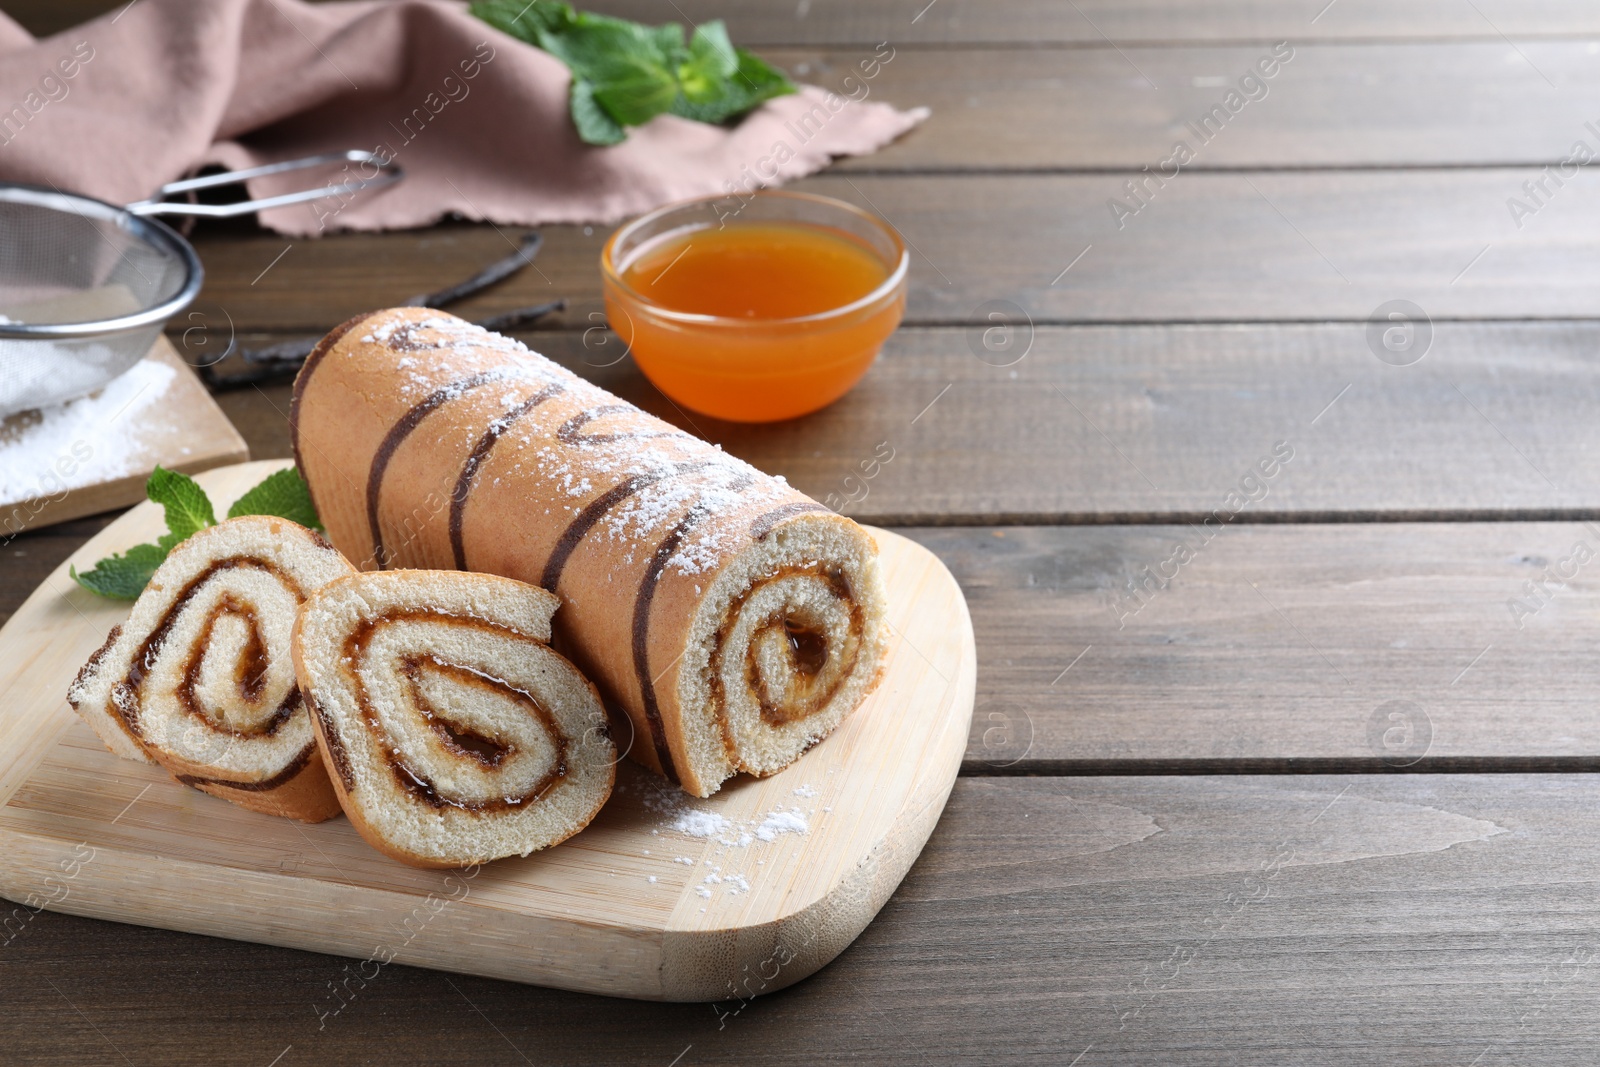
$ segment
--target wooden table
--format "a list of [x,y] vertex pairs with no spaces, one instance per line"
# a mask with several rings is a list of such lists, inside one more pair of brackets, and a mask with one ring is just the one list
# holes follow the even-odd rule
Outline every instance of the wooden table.
[[[1600,155],[1600,7],[1582,0],[1075,0],[615,0],[604,8],[646,19],[727,17],[732,33],[806,79],[832,87],[885,40],[895,56],[870,86],[873,98],[934,108],[925,127],[876,156],[845,162],[800,186],[876,208],[915,247],[908,321],[863,385],[831,409],[792,424],[750,429],[675,414],[599,330],[597,254],[606,230],[552,227],[537,269],[463,307],[472,316],[565,295],[570,310],[526,341],[637,402],[872,522],[895,526],[939,552],[967,591],[979,640],[979,704],[964,773],[927,851],[873,925],[836,963],[794,989],[750,1002],[681,1006],[621,1002],[392,966],[326,1019],[345,960],[41,913],[0,952],[0,1059],[62,1064],[541,1063],[740,1064],[891,1063],[1589,1063],[1600,1031],[1600,779],[1600,418],[1600,177],[1572,164],[1575,141]],[[251,341],[311,332],[476,269],[515,237],[488,226],[445,225],[428,231],[293,242],[241,226],[196,232],[211,277],[199,310]],[[5,547],[4,613],[104,518],[25,535]],[[220,397],[257,457],[287,455],[285,386]],[[105,3],[13,3],[34,30],[59,29]],[[886,443],[895,457],[865,481],[859,465]],[[1285,41],[1272,74],[1227,97]],[[1194,158],[1161,175],[1179,140]]]

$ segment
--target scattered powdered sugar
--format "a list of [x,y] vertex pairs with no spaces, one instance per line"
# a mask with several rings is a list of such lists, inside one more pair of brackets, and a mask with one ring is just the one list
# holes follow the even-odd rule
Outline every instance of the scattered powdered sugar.
[[0,424],[0,505],[51,496],[64,491],[141,472],[150,429],[139,416],[162,401],[178,374],[171,366],[146,358],[93,394],[15,416]]
[[[441,383],[479,372],[498,372],[490,381],[530,380],[540,386],[559,380],[580,380],[517,341],[454,317],[431,316],[416,322],[398,314],[371,327],[360,339],[364,344],[381,343],[401,354],[393,366],[402,373],[399,378],[401,399],[414,402],[441,390]],[[461,391],[445,392],[447,400],[461,395]],[[515,401],[522,399],[508,392]]]
[[[701,862],[688,855],[675,855],[671,862],[692,868],[702,862],[706,871],[692,887],[699,898],[709,901],[719,893],[732,897],[752,892],[751,877],[772,853],[767,846],[786,834],[806,836],[818,812],[794,807],[772,809],[760,817],[735,822],[723,813],[696,806],[688,796],[658,778],[641,776],[624,785],[619,783],[618,791],[637,795],[645,809],[662,817],[662,823],[651,831],[655,835],[676,833],[699,839],[709,844],[709,854]],[[819,795],[809,784],[793,789],[795,795],[809,798]],[[755,866],[746,866],[752,858]]]
[[765,842],[774,841],[779,834],[790,833],[805,834],[809,832],[809,823],[798,808],[788,811],[776,811],[769,813],[764,821],[755,830],[755,836]]
[[727,832],[731,825],[726,818],[717,813],[695,809],[690,809],[679,814],[670,827],[677,832],[700,838],[720,838]]
[[751,887],[744,875],[734,874],[722,875],[720,867],[713,867],[712,872],[706,875],[701,886],[696,887],[696,893],[708,899],[711,895],[711,890],[706,887],[722,886],[728,895],[739,895],[751,892]]

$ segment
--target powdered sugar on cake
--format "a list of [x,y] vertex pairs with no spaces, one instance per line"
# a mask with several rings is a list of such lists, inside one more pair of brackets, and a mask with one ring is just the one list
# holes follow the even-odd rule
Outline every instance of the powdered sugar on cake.
[[[657,577],[673,572],[686,578],[712,574],[742,545],[746,526],[727,518],[793,499],[793,492],[782,477],[771,477],[717,447],[709,460],[698,440],[672,428],[637,432],[639,411],[516,341],[452,317],[430,316],[418,320],[399,313],[370,325],[360,340],[383,345],[403,356],[394,364],[402,373],[402,396],[415,405],[437,396],[447,402],[465,395],[469,388],[459,384],[477,375],[493,374],[492,382],[504,382],[496,402],[507,413],[491,424],[494,431],[521,440],[509,473],[532,474],[551,489],[544,503],[576,516],[586,504],[617,486],[632,486],[624,498],[601,515],[591,534],[626,546],[623,561],[633,563],[640,552],[651,555],[676,528],[676,542]],[[508,415],[542,388],[557,383],[583,406],[565,422],[573,430],[555,441],[535,425],[517,430]],[[457,445],[471,447],[464,437]]]
[[[563,377],[574,377],[514,339],[500,335],[454,317],[430,317],[419,320],[397,315],[372,325],[359,339],[365,344],[381,344],[403,356],[393,364],[400,371],[401,397],[416,403],[474,371],[504,371],[502,381],[531,380],[542,386]],[[464,392],[446,393],[447,399],[454,399]]]

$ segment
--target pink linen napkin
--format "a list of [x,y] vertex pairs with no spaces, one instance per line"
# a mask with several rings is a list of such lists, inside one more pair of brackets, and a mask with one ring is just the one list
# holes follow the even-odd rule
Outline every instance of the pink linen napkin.
[[[130,6],[38,42],[0,13],[0,179],[51,185],[118,203],[144,199],[161,185],[209,162],[238,167],[357,147],[391,157],[405,170],[406,180],[388,187],[260,213],[263,225],[297,237],[344,229],[375,230],[425,226],[447,214],[511,224],[612,222],[676,199],[754,190],[812,173],[837,156],[871,153],[907,131],[929,114],[923,107],[905,111],[871,100],[865,69],[848,98],[807,85],[800,94],[770,101],[729,129],[663,116],[631,131],[626,143],[601,149],[581,143],[567,111],[568,71],[556,58],[492,29],[449,0],[366,0],[312,5],[298,0],[134,0]],[[257,197],[359,176],[354,165],[348,174],[303,172],[252,182]]]

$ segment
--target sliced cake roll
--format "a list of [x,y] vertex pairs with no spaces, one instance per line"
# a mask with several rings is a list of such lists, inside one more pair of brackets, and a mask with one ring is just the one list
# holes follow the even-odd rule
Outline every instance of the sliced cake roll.
[[417,866],[454,867],[528,853],[560,842],[586,826],[610,795],[617,756],[599,697],[588,681],[565,659],[549,649],[550,621],[559,601],[547,591],[506,578],[448,571],[401,570],[350,576],[331,583],[308,601],[297,622],[293,642],[295,664],[315,720],[317,736],[346,815],[374,848]]
[[630,719],[637,739],[628,753],[696,796],[709,796],[735,774],[769,775],[792,763],[862,705],[880,677],[889,642],[886,595],[876,544],[868,531],[765,473],[601,390],[512,340],[427,308],[381,311],[352,320],[320,342],[297,379],[290,426],[301,466],[331,539],[363,568],[444,567],[497,574],[542,586],[562,597],[556,642]]
[[69,691],[68,700],[115,754],[158,763],[182,782],[252,810],[314,822],[336,815],[340,809],[323,764],[296,680],[290,653],[290,636],[301,602],[328,582],[353,571],[348,561],[318,534],[283,518],[252,516],[229,520],[193,534],[166,557],[124,622],[86,664]]

